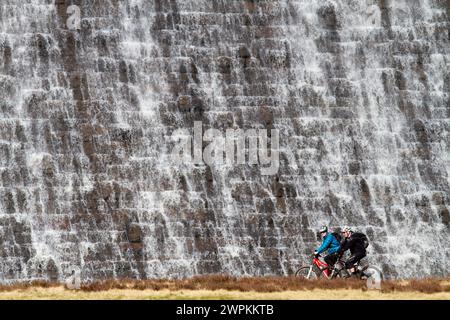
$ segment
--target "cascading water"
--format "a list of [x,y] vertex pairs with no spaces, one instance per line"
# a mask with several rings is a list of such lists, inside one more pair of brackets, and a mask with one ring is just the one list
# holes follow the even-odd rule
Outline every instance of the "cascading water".
[[[0,282],[42,278],[62,280],[76,267],[84,280],[117,277],[178,277],[221,272],[239,275],[290,274],[318,246],[314,231],[320,225],[350,225],[366,233],[371,241],[369,259],[391,277],[448,276],[450,252],[449,176],[450,80],[450,2],[442,0],[368,0],[360,1],[266,0],[121,0],[0,0],[0,251]],[[211,166],[191,163],[175,164],[170,161],[171,136],[178,129],[192,129],[197,120],[206,128],[278,129],[280,133],[280,168],[276,175],[262,176],[258,167],[246,164]],[[79,29],[70,27],[78,7],[81,20]]]

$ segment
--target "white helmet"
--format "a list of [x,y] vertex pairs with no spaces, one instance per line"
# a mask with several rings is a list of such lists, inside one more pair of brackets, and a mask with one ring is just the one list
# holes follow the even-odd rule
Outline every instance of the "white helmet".
[[348,232],[353,233],[353,228],[349,227],[350,226],[345,226],[342,230],[342,232]]
[[318,232],[318,233],[322,234],[320,233],[327,233],[328,231],[328,227],[324,225],[324,226],[321,227]]

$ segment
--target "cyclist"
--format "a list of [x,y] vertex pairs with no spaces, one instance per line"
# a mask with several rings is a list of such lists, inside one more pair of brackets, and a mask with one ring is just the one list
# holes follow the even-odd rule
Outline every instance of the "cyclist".
[[338,239],[338,235],[328,232],[328,226],[322,226],[319,231],[320,236],[323,241],[321,245],[314,253],[315,257],[316,256],[325,251],[329,251],[328,252],[324,259],[330,268],[335,264],[339,256],[340,246],[341,248],[340,242]]
[[362,233],[358,232],[354,232],[351,227],[344,227],[342,231],[344,238],[339,251],[339,255],[344,253],[345,251],[350,250],[351,256],[346,260],[345,265],[346,269],[350,270],[351,275],[356,275],[357,271],[354,265],[367,255],[366,250],[368,243],[367,236]]

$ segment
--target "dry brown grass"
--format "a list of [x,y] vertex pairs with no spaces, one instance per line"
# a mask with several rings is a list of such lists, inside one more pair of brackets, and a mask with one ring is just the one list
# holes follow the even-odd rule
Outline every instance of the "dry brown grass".
[[[278,277],[274,276],[264,277],[234,277],[226,275],[212,275],[208,276],[201,276],[179,280],[157,279],[146,280],[124,279],[117,280],[113,279],[82,284],[80,290],[84,292],[96,292],[114,290],[147,290],[158,291],[167,290],[171,291],[190,290],[201,290],[216,291],[220,290],[242,292],[272,293],[276,292],[295,291],[328,290],[367,290],[366,282],[355,279],[335,279],[330,281],[325,279],[313,280],[308,280],[292,277]],[[445,292],[450,292],[450,278],[444,279],[426,278],[428,279],[415,279],[407,281],[398,281],[392,280],[382,282],[381,292],[385,293],[406,292],[418,292],[426,294]],[[22,290],[26,290],[32,288],[52,288],[61,286],[60,283],[41,281],[32,281],[0,286],[0,292],[4,292]]]
[[447,284],[450,279],[423,278],[425,279],[413,279],[408,281],[404,283],[397,281],[384,281],[382,284],[382,292],[414,292],[429,293],[450,292],[450,285]]
[[81,290],[86,291],[102,291],[114,289],[129,289],[144,290],[149,289],[157,291],[160,290],[215,290],[223,290],[247,292],[251,291],[260,292],[273,292],[321,289],[363,289],[366,282],[353,279],[338,279],[331,281],[324,279],[313,281],[306,280],[293,277],[243,277],[239,278],[222,275],[195,277],[182,280],[167,280],[163,279],[157,280],[106,280],[82,285]]
[[50,288],[57,287],[61,285],[60,283],[47,281],[39,280],[34,280],[36,281],[23,282],[19,282],[11,284],[0,285],[0,292],[4,292],[22,290],[26,290],[30,288]]

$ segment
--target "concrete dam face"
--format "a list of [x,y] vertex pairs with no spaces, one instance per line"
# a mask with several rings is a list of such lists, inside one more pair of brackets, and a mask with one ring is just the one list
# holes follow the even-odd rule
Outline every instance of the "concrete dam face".
[[[62,280],[77,269],[83,280],[114,278],[177,278],[214,273],[257,276],[291,274],[319,245],[315,232],[323,224],[333,227],[349,225],[365,233],[370,241],[368,260],[390,277],[447,276],[450,265],[450,98],[450,2],[445,0],[259,0],[0,0],[0,282],[39,279]],[[194,161],[195,155],[202,157],[208,149],[207,130],[225,137],[228,129],[249,132],[248,141],[265,132],[277,165],[274,171],[263,175],[261,161],[250,164],[251,150],[248,146],[245,161]],[[194,154],[174,162],[173,151],[182,139]],[[214,155],[220,155],[220,141],[230,139],[216,139]],[[275,151],[273,136],[277,131],[279,143]]]

